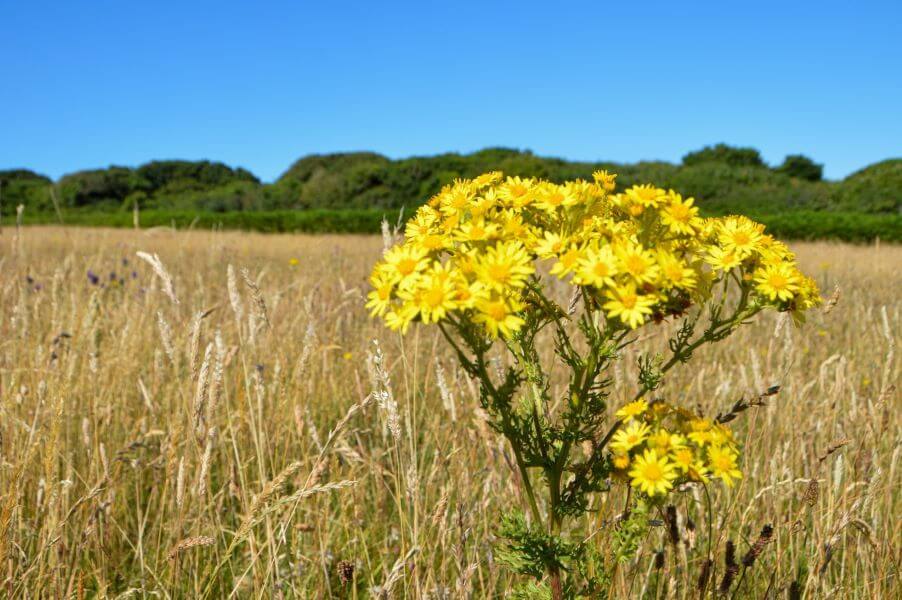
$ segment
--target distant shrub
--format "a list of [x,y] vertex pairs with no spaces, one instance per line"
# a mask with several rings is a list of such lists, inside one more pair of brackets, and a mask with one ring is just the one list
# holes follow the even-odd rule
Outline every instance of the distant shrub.
[[750,147],[734,147],[721,143],[713,146],[707,146],[700,150],[688,153],[682,158],[682,164],[688,166],[709,162],[718,162],[735,167],[764,167],[765,164],[758,150]]
[[856,211],[872,213],[902,213],[902,159],[890,159],[869,166],[850,175],[839,184],[838,195],[838,205],[844,210]]
[[811,159],[803,155],[788,155],[780,166],[775,169],[778,172],[788,176],[809,181],[821,181],[823,174],[823,165],[816,163]]

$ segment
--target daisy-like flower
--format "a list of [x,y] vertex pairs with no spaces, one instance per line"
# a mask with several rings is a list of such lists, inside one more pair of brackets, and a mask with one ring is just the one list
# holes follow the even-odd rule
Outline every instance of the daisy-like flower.
[[609,245],[599,246],[593,245],[587,249],[577,263],[576,277],[580,285],[589,285],[599,288],[616,285],[613,278],[618,272],[617,260]]
[[387,277],[395,283],[402,282],[413,274],[423,270],[429,265],[429,261],[427,257],[427,250],[410,244],[405,244],[393,247],[386,251],[383,257],[383,269]]
[[713,476],[718,477],[728,486],[732,487],[734,479],[740,479],[742,474],[737,465],[738,454],[727,446],[710,446],[707,450],[707,463]]
[[506,205],[510,207],[519,209],[525,207],[533,201],[535,196],[535,181],[530,179],[522,179],[519,177],[509,177],[499,186],[498,193],[498,197]]
[[702,482],[706,482],[708,470],[695,454],[691,448],[685,446],[674,449],[670,455],[676,468],[687,476],[690,480]]
[[628,243],[619,245],[615,251],[618,261],[620,271],[631,276],[637,284],[648,283],[652,283],[657,279],[660,269],[657,264],[655,254],[648,250],[637,244]]
[[652,307],[655,303],[654,298],[650,296],[638,294],[634,284],[614,287],[608,291],[609,301],[603,305],[609,318],[619,318],[626,325],[633,329],[645,322],[647,316],[652,314]]
[[489,298],[479,299],[475,303],[476,313],[474,317],[474,321],[483,325],[491,337],[496,338],[500,336],[509,338],[525,324],[524,320],[515,313],[523,309],[522,304],[510,298],[495,295]]
[[616,416],[626,423],[637,417],[645,413],[648,408],[648,403],[643,399],[639,399],[625,405],[616,412]]
[[624,428],[620,428],[614,435],[610,444],[611,449],[619,453],[625,453],[645,440],[648,436],[650,429],[648,425],[636,421],[632,421]]
[[377,270],[370,276],[370,283],[373,289],[368,293],[367,298],[366,308],[369,309],[372,316],[382,316],[387,312],[391,304],[392,297],[395,287],[394,282],[390,274],[384,271]]
[[676,288],[689,291],[694,290],[698,283],[697,272],[680,260],[676,255],[663,250],[659,250],[657,256],[663,282],[662,287],[666,288]]
[[742,259],[750,255],[757,250],[762,239],[762,227],[756,223],[744,217],[730,217],[722,222],[718,239],[723,247],[733,251]]
[[662,455],[654,450],[648,449],[641,455],[635,458],[632,469],[628,472],[632,481],[631,485],[650,496],[663,495],[672,489],[674,481],[678,476],[674,465],[667,459],[666,455]]
[[607,170],[598,170],[593,173],[593,178],[598,185],[607,192],[613,192],[616,187],[616,179],[617,175],[609,173]]
[[742,257],[733,249],[723,248],[715,245],[708,248],[707,253],[704,260],[716,269],[724,271],[728,271],[739,266],[742,261]]
[[801,278],[796,269],[788,263],[780,263],[767,265],[755,273],[756,290],[771,300],[790,301],[800,288]]
[[457,293],[454,273],[437,261],[432,267],[421,276],[417,286],[414,290],[402,290],[399,294],[399,298],[417,307],[420,317],[424,323],[434,323],[444,318],[448,312],[454,310],[457,306]]
[[530,275],[535,271],[531,260],[523,245],[519,242],[498,242],[495,246],[487,249],[482,255],[477,265],[477,273],[480,279],[488,288],[501,292],[523,287]]
[[698,208],[693,206],[694,198],[689,198],[684,201],[680,195],[670,190],[667,195],[668,202],[661,210],[661,222],[668,227],[671,233],[679,235],[693,235],[701,226],[702,221],[698,216]]
[[579,261],[584,255],[586,251],[585,248],[575,245],[568,247],[565,251],[557,255],[557,261],[550,270],[550,274],[562,278],[573,271],[576,267]]

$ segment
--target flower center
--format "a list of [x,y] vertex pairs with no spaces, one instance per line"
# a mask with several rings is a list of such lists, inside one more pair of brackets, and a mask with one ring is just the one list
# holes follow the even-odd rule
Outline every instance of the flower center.
[[649,463],[645,465],[643,470],[643,474],[646,479],[653,482],[661,480],[663,476],[663,471],[658,463]]
[[417,262],[415,259],[406,258],[399,261],[396,268],[399,273],[403,275],[407,275],[413,272],[416,266]]

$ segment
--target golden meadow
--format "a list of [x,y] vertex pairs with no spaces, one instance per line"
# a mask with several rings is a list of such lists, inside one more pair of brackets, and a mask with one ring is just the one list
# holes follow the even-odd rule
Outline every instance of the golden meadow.
[[[126,231],[5,227],[0,239],[0,589],[9,597],[197,597],[476,598],[502,596],[518,582],[496,563],[494,542],[502,512],[519,493],[508,447],[485,423],[475,383],[461,371],[438,331],[416,326],[403,338],[366,314],[367,275],[384,247],[381,237],[264,235],[229,232]],[[711,519],[696,488],[674,494],[676,538],[663,519],[640,540],[636,559],[615,570],[611,597],[694,597],[709,541],[720,578],[728,540],[742,559],[768,524],[774,537],[743,577],[741,597],[891,597],[898,588],[899,399],[896,391],[901,249],[897,246],[792,243],[803,271],[814,277],[826,297],[841,289],[798,330],[780,313],[763,314],[724,343],[704,348],[690,365],[670,371],[658,393],[713,417],[777,384],[783,389],[730,423],[742,447],[743,478],[732,488],[715,486]],[[632,399],[639,354],[666,344],[670,326],[647,327],[612,374],[611,411]],[[590,544],[607,545],[625,500],[612,492],[574,526]],[[374,402],[371,391],[388,380],[394,403]],[[552,392],[567,383],[553,378]]]

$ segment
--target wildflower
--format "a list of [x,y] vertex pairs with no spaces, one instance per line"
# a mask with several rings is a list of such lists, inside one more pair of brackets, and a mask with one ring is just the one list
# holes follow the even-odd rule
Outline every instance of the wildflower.
[[614,435],[610,444],[611,449],[617,452],[625,453],[645,440],[648,436],[650,429],[648,425],[636,421],[632,421],[624,428],[619,429]]
[[747,218],[741,217],[731,217],[722,222],[718,239],[724,248],[733,251],[741,260],[757,250],[762,237],[760,226]]
[[638,416],[642,415],[648,408],[648,403],[643,399],[639,399],[625,405],[615,413],[617,417],[618,417],[623,421],[627,422]]
[[291,267],[295,267],[299,265],[299,260],[296,258],[290,258],[288,262]]
[[621,270],[632,277],[637,284],[654,282],[658,275],[660,269],[656,262],[654,253],[645,249],[640,245],[628,244],[618,247],[616,253],[619,264]]
[[678,477],[674,465],[667,460],[666,456],[660,455],[654,450],[648,449],[641,456],[636,457],[629,475],[632,480],[631,485],[650,496],[654,496],[658,494],[666,494],[673,486],[673,481]]
[[643,323],[648,315],[652,314],[653,298],[638,294],[634,285],[629,284],[624,286],[615,287],[608,292],[609,301],[603,304],[609,318],[619,317],[623,323],[634,329]]
[[712,265],[716,269],[723,271],[729,271],[739,266],[742,262],[741,257],[734,249],[723,248],[718,246],[713,246],[708,248],[707,255],[704,260]]
[[477,271],[480,279],[488,288],[501,292],[507,291],[511,288],[519,288],[524,286],[527,278],[534,272],[534,268],[522,244],[518,242],[500,242],[493,247],[487,249],[477,267]]
[[787,301],[792,299],[795,293],[799,291],[799,277],[791,265],[784,263],[779,263],[766,266],[755,274],[756,289],[771,300]]
[[669,203],[662,208],[661,213],[661,222],[668,227],[671,233],[677,234],[692,235],[700,228],[701,220],[698,216],[698,208],[693,206],[694,198],[689,198],[683,201],[681,196],[673,191],[668,193]]
[[723,480],[726,485],[732,487],[734,479],[738,479],[742,477],[742,473],[737,466],[737,453],[728,447],[714,446],[710,446],[707,451],[708,463],[710,469],[713,476],[718,477]]
[[389,249],[383,257],[383,269],[387,275],[394,283],[403,282],[414,273],[421,271],[427,267],[429,263],[426,250],[419,247],[408,245],[401,245]]
[[617,182],[615,182],[617,175],[608,173],[606,170],[598,170],[593,173],[593,178],[598,185],[602,187],[605,191],[610,192],[614,191]]
[[496,338],[500,335],[507,338],[520,329],[525,322],[522,318],[516,315],[517,311],[522,310],[522,305],[512,299],[496,296],[488,298],[477,300],[475,306],[477,311],[474,317],[475,322],[483,324],[491,337]]
[[599,288],[616,285],[613,277],[618,271],[616,259],[613,252],[609,246],[588,248],[583,256],[578,259],[577,278],[580,285],[591,285]]

